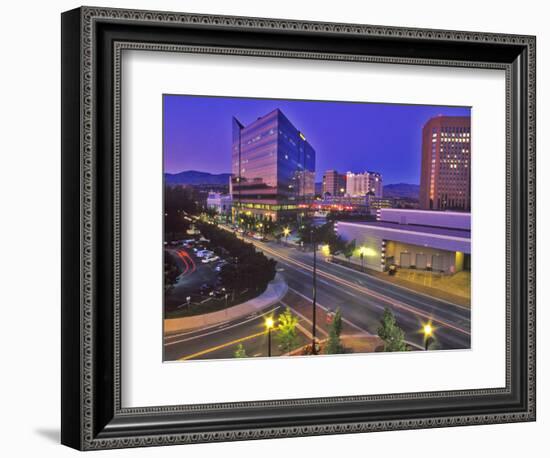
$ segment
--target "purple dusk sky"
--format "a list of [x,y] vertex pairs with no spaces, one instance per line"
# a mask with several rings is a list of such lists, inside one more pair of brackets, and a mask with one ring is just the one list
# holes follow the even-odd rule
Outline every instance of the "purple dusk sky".
[[215,173],[231,173],[231,119],[235,115],[245,126],[278,107],[305,136],[316,152],[316,181],[320,181],[325,170],[335,169],[342,173],[348,171],[361,172],[367,170],[382,172],[385,184],[404,182],[418,184],[420,180],[421,138],[422,127],[430,118],[439,115],[470,116],[470,107],[458,107],[314,101],[164,95],[164,162],[165,172],[172,173],[188,170],[194,170]]

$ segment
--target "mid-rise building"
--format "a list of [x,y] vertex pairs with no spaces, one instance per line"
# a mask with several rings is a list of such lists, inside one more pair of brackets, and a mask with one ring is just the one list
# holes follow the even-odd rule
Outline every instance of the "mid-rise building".
[[471,133],[470,116],[457,117],[445,116],[439,116],[429,120],[423,128],[422,139],[422,155],[420,189],[420,209],[443,210],[447,209],[465,211],[470,211],[471,151],[470,137]]
[[343,196],[346,192],[346,175],[338,173],[336,170],[327,170],[323,176],[323,187],[322,192],[323,196],[327,195],[334,196]]
[[232,209],[232,198],[230,194],[224,194],[216,192],[210,192],[207,197],[206,204],[207,208],[211,209],[216,211],[216,213],[222,216],[230,216]]
[[321,197],[323,194],[323,182],[316,182],[315,185],[315,196]]
[[298,213],[303,211],[303,204],[313,200],[315,193],[315,151],[306,139],[303,133],[296,128],[280,110],[276,109],[246,126],[233,117],[232,174],[231,189],[235,216],[242,212],[261,218],[265,218],[274,220],[295,218]]
[[374,270],[383,271],[392,265],[406,269],[427,270],[449,274],[470,269],[471,257],[470,212],[438,212],[422,210],[413,210],[381,208],[378,212],[376,222],[337,221],[336,232],[347,242],[354,240],[358,248],[349,261]]
[[347,172],[346,177],[346,194],[353,197],[372,195],[376,197],[383,197],[382,175],[380,173],[367,171],[363,173],[359,173]]

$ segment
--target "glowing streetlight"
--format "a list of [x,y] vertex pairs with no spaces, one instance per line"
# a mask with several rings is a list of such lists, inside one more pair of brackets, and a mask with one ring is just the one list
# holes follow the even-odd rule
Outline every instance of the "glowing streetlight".
[[424,334],[426,337],[430,337],[432,335],[433,331],[432,326],[429,324],[427,324],[423,326],[423,330]]
[[268,317],[267,319],[266,317],[265,323],[264,323],[268,333],[268,357],[271,357],[271,331],[274,326],[274,321],[272,317]]
[[422,330],[424,335],[424,339],[425,349],[427,352],[430,343],[433,341],[433,337],[434,329],[431,323],[426,323],[425,325],[424,323]]
[[285,242],[288,243],[288,236],[289,236],[291,231],[290,228],[286,227],[283,230],[283,234],[285,237]]
[[376,256],[376,252],[373,248],[362,246],[358,249],[358,253],[360,257],[361,261],[361,270],[364,271],[364,257],[367,256]]

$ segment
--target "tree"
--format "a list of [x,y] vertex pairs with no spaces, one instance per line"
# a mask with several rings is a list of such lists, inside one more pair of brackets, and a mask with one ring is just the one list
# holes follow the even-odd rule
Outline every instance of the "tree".
[[241,278],[240,273],[238,269],[235,265],[231,264],[227,264],[222,267],[220,274],[221,281],[223,286],[228,290],[232,292],[232,300],[235,300],[235,290],[240,288],[240,284]]
[[234,264],[229,264],[222,267],[221,276],[222,282],[226,288],[243,290],[249,288],[253,288],[257,291],[265,289],[268,283],[274,279],[276,272],[276,261],[266,257],[263,253],[257,251],[253,245],[240,239],[233,234],[209,224],[202,222],[197,222],[196,226],[204,237],[211,241],[217,253],[225,256],[228,253],[234,260]]
[[248,356],[246,353],[246,351],[241,343],[239,343],[234,353],[234,357],[237,358],[247,358]]
[[296,328],[298,323],[298,317],[292,314],[288,306],[285,311],[279,317],[276,338],[280,348],[284,353],[288,353],[298,346],[298,337]]
[[348,261],[352,257],[354,252],[356,248],[356,241],[355,239],[345,244],[345,246],[343,250],[343,254],[346,258]]
[[329,238],[327,242],[328,246],[329,244],[330,251],[332,254],[337,255],[341,253],[346,247],[346,243],[341,237],[337,235],[333,232],[331,236]]
[[311,241],[314,241],[312,237],[315,235],[315,229],[309,222],[303,224],[298,227],[298,241],[302,244],[309,244],[313,242]]
[[192,188],[179,185],[177,186],[165,186],[165,193],[164,197],[165,205],[165,213],[174,213],[178,211],[183,213],[196,214],[200,211],[197,203],[198,197],[196,194],[197,191]]
[[277,231],[278,232],[279,228],[278,224],[271,219],[267,219],[263,221],[263,229],[262,231],[265,236],[270,235],[275,235]]
[[342,314],[340,308],[338,308],[335,314],[332,322],[329,329],[329,336],[325,351],[326,354],[336,354],[343,353],[344,349],[340,339],[342,328]]
[[179,274],[177,266],[171,256],[167,253],[165,254],[164,271],[164,288],[165,292],[172,290],[174,286],[177,281],[177,278]]
[[305,244],[314,244],[312,243],[328,245],[331,254],[337,255],[344,250],[346,244],[342,238],[335,233],[334,222],[330,221],[320,226],[313,226],[311,222],[307,222],[299,227],[298,234],[299,241]]
[[247,229],[245,230],[250,230],[254,228],[256,224],[256,219],[253,215],[249,215],[245,213],[244,214],[240,214],[239,219],[239,223]]
[[404,339],[404,332],[398,325],[395,317],[391,310],[386,307],[381,320],[381,324],[377,331],[379,337],[384,341],[384,351],[388,352],[399,351],[407,351],[408,347]]
[[208,207],[204,209],[204,213],[209,219],[213,219],[218,215],[218,211],[213,207]]

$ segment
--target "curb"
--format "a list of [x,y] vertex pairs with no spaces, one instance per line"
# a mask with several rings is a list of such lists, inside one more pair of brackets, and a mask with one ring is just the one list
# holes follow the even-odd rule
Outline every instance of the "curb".
[[164,334],[168,335],[172,333],[177,332],[193,330],[222,323],[244,317],[270,307],[281,300],[287,294],[288,286],[281,275],[276,274],[275,279],[269,283],[265,291],[259,296],[237,305],[218,311],[189,317],[164,319]]

